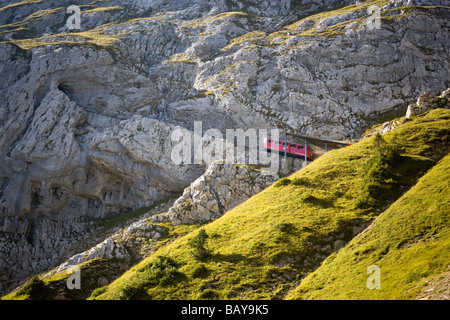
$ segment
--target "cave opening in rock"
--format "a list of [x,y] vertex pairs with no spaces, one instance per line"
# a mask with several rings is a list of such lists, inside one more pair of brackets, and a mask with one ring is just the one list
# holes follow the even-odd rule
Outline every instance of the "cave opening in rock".
[[68,82],[64,81],[60,81],[57,87],[57,88],[65,94],[72,100],[73,90]]
[[25,238],[27,242],[28,243],[33,246],[34,246],[35,242],[36,226],[35,221],[31,220],[28,224],[25,233]]

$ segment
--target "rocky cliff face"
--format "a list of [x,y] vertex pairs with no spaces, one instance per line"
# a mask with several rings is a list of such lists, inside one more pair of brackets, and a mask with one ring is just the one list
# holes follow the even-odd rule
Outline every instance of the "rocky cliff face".
[[[354,138],[367,126],[383,115],[404,111],[419,93],[429,91],[436,94],[449,87],[448,69],[449,11],[445,1],[368,1],[356,4],[343,0],[294,1],[284,0],[279,2],[226,0],[162,1],[116,0],[94,2],[86,0],[78,1],[81,11],[80,30],[68,30],[66,22],[72,15],[66,11],[71,1],[24,1],[6,0],[0,9],[0,150],[0,270],[5,280],[43,270],[75,251],[75,245],[98,229],[86,218],[98,218],[121,213],[147,205],[187,186],[205,171],[206,164],[176,166],[171,159],[172,141],[169,135],[178,127],[193,131],[194,121],[202,121],[204,129],[217,128],[223,132],[228,128],[276,128],[335,139]],[[380,20],[367,10],[372,2],[379,6]]]
[[228,163],[221,161],[216,161],[211,164],[203,175],[197,179],[188,187],[184,190],[183,194],[168,211],[166,219],[176,225],[180,224],[199,223],[203,223],[217,218],[227,211],[251,197],[251,196],[260,192],[265,188],[273,183],[278,179],[278,175],[266,174],[260,170],[255,170],[245,166]]

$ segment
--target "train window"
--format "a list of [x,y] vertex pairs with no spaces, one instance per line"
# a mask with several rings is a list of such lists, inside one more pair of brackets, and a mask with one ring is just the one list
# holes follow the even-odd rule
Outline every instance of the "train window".
[[267,142],[270,143],[271,143],[271,139],[268,139]]

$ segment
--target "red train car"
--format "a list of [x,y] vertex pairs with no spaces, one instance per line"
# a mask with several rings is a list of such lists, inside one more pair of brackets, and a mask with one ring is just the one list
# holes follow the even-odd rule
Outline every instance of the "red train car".
[[[286,155],[292,157],[301,158],[305,159],[305,146],[300,144],[290,143],[289,142],[266,138],[264,141],[264,149],[270,152],[274,151],[284,155],[286,147]],[[311,147],[307,147],[307,159],[311,161],[313,160],[313,155]]]

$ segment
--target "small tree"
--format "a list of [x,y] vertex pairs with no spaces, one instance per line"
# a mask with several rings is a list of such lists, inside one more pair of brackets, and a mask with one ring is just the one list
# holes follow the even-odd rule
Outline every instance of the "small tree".
[[374,138],[374,142],[375,148],[378,154],[378,156],[383,157],[385,161],[393,163],[398,160],[399,160],[401,152],[402,151],[397,144],[397,140],[395,135],[390,143],[386,142],[382,135],[379,133],[377,133]]
[[210,255],[210,251],[209,250],[206,246],[206,242],[209,237],[209,236],[204,229],[201,229],[194,238],[193,238],[189,241],[189,245],[192,250],[192,253],[196,259],[200,260],[204,260],[205,259]]
[[387,143],[379,132],[374,138],[375,155],[371,159],[365,166],[365,170],[364,183],[359,195],[356,200],[356,208],[368,208],[376,206],[381,206],[387,200],[391,199],[394,192],[395,194],[396,176],[394,169],[397,163],[401,158],[401,154],[402,150],[397,146],[395,135],[391,142]]

